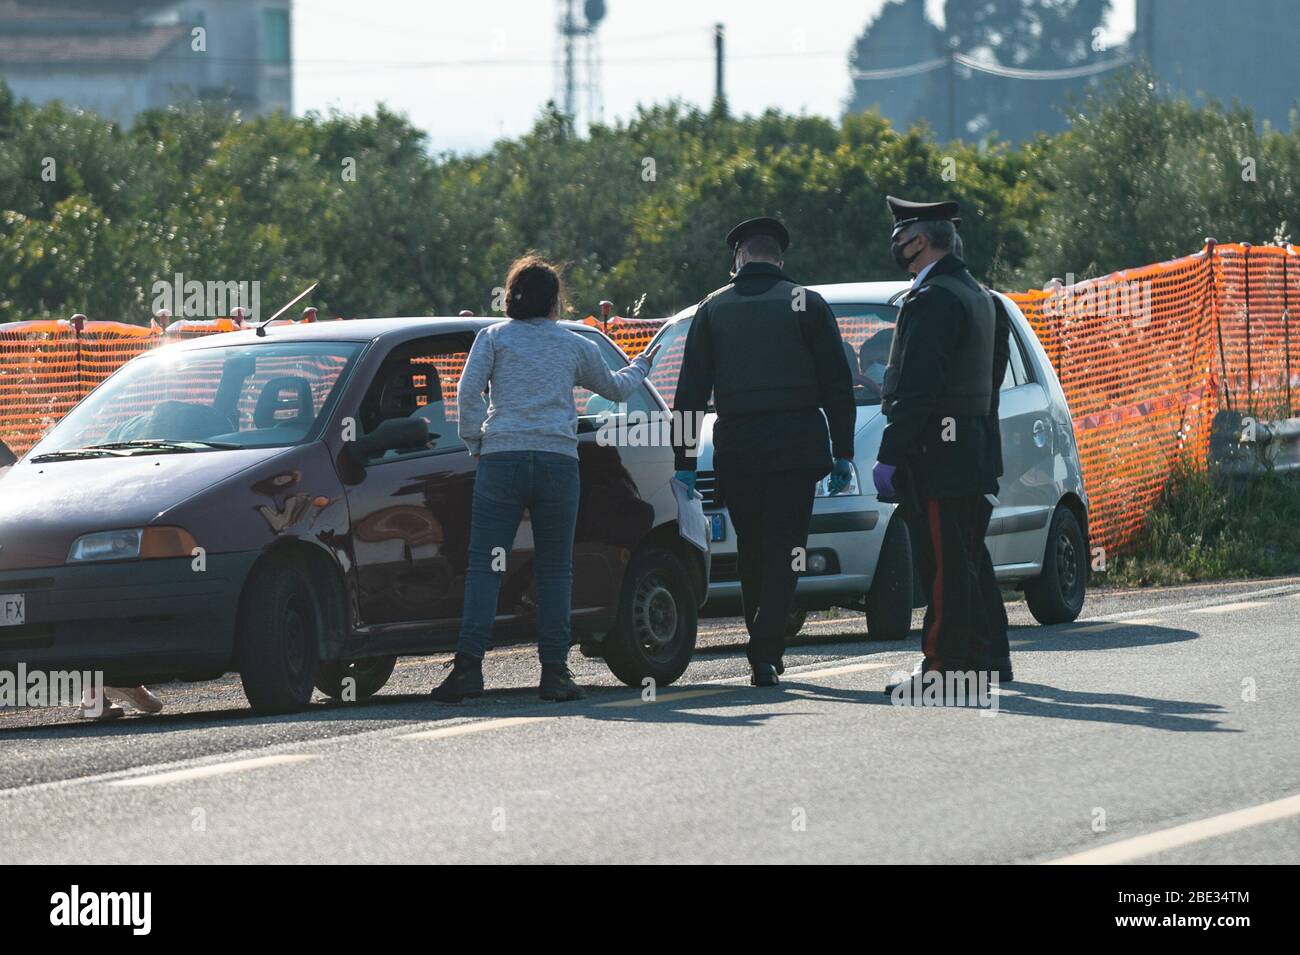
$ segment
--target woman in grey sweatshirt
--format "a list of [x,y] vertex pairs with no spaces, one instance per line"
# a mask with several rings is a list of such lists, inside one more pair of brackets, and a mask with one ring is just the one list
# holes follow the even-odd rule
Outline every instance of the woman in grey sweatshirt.
[[524,509],[529,511],[534,541],[534,574],[539,605],[540,694],[543,700],[568,701],[582,696],[568,669],[573,545],[580,490],[577,444],[577,411],[572,390],[579,385],[613,401],[622,401],[642,384],[652,364],[653,352],[640,354],[629,366],[611,372],[595,343],[556,324],[561,298],[560,276],[547,261],[528,255],[512,264],[506,283],[506,320],[480,331],[470,351],[458,387],[459,432],[471,455],[478,456],[462,626],[453,670],[431,695],[440,702],[456,702],[483,693],[482,660],[489,643],[503,574]]

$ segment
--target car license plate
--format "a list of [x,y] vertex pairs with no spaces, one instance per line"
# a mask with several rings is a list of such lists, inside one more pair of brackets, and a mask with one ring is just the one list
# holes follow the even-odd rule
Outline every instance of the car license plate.
[[21,625],[25,623],[25,594],[0,594],[0,626],[8,626]]
[[722,513],[714,513],[709,515],[710,521],[710,539],[714,542],[726,540],[726,526],[725,515]]

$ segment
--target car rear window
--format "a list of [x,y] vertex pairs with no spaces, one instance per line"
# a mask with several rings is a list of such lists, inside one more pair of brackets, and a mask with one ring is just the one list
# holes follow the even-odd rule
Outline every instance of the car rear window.
[[[858,404],[878,404],[898,310],[892,305],[868,303],[831,303],[831,308],[836,317],[854,382],[855,398]],[[687,317],[664,327],[655,343],[661,346],[649,379],[664,398],[671,404],[675,392],[687,335],[693,318]]]

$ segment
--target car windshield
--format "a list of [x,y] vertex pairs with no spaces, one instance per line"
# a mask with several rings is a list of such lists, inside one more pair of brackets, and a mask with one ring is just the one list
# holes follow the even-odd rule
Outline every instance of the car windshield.
[[362,344],[342,342],[272,342],[203,348],[192,350],[166,347],[129,362],[77,406],[31,450],[31,458],[207,450],[262,446],[288,446],[308,439]]
[[[897,308],[891,305],[871,303],[831,303],[832,311],[836,316],[853,379],[855,399],[858,405],[879,404],[884,376],[897,317]],[[688,317],[665,327],[656,341],[661,347],[649,377],[651,382],[670,404],[675,391],[686,338],[692,319]]]

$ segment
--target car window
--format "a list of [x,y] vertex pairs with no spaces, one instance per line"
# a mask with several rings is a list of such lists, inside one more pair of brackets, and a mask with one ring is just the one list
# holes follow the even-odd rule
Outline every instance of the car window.
[[1017,347],[1014,330],[1008,336],[1009,358],[1004,373],[1004,377],[1000,387],[1000,391],[1007,391],[1024,382],[1017,377],[1016,370]]
[[1014,328],[1010,332],[1010,360],[1008,364],[1008,373],[1014,377],[1014,386],[1023,385],[1033,380],[1028,368],[1023,349],[1017,333]]
[[190,441],[244,447],[292,445],[313,437],[339,384],[361,346],[353,342],[270,341],[262,343],[191,349],[165,347],[127,363],[72,411],[33,450],[33,455],[84,448],[97,444],[154,441]]
[[[829,303],[837,320],[845,352],[853,377],[855,399],[858,405],[879,404],[881,393],[898,311],[894,306],[874,303]],[[689,316],[665,327],[654,342],[661,346],[649,379],[665,399],[672,402],[681,365],[686,339],[692,320]]]
[[692,319],[688,318],[665,325],[653,343],[661,346],[647,379],[659,393],[662,398],[671,405],[673,401],[683,358],[685,343]]
[[859,405],[879,404],[898,313],[897,307],[881,304],[853,304],[831,303],[831,308],[837,320],[853,379],[855,399]]
[[471,339],[462,334],[427,337],[394,347],[373,378],[362,401],[358,424],[360,434],[369,434],[383,421],[395,418],[418,417],[427,420],[430,434],[430,448],[413,451],[390,450],[370,463],[381,463],[424,455],[465,449],[458,433],[457,385],[466,360]]
[[[580,419],[600,419],[616,411],[617,402],[612,401],[581,387],[575,387],[574,392],[575,407]],[[627,365],[627,360],[617,347],[602,335],[596,333],[577,332],[596,343],[607,366],[612,372]],[[623,401],[627,412],[639,412],[648,414],[656,410],[658,407],[642,385]]]

